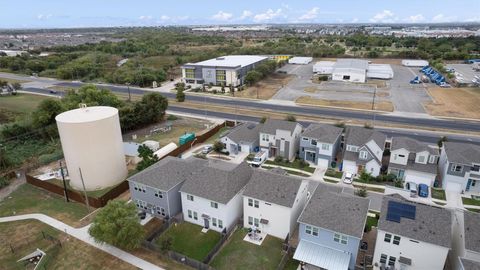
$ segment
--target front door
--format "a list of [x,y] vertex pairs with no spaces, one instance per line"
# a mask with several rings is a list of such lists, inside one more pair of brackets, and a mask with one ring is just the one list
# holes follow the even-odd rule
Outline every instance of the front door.
[[205,218],[204,221],[204,228],[208,229],[209,227],[209,219]]
[[398,179],[403,179],[404,177],[404,170],[399,170],[398,173]]
[[466,187],[466,191],[469,191],[472,184],[472,179],[468,179]]

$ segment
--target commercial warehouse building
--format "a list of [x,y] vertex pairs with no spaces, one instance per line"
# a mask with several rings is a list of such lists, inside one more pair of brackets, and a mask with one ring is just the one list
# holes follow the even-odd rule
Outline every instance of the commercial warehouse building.
[[294,64],[305,65],[310,63],[314,60],[313,59],[312,57],[293,57],[288,60],[289,65],[290,64]]
[[244,79],[247,72],[255,68],[260,63],[267,60],[269,57],[262,56],[240,55],[233,55],[229,56],[224,56],[196,63],[189,63],[185,64],[181,67],[182,71],[182,82],[188,85],[196,86],[200,86],[204,84],[211,84],[219,86],[223,85],[226,86],[231,85],[235,87],[242,85],[244,83]]
[[367,78],[380,79],[392,79],[394,74],[390,65],[384,64],[369,64],[368,60],[354,59],[338,59],[336,62],[332,61],[318,61],[313,67],[313,73],[321,75],[331,75],[332,80],[336,81],[365,82]]

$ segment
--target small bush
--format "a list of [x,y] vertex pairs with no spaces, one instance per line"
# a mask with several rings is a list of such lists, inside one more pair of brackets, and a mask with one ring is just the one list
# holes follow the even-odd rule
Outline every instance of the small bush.
[[328,81],[328,76],[324,75],[322,75],[318,77],[318,80],[321,81]]
[[290,115],[290,114],[286,116],[285,119],[287,121],[292,122],[296,122],[296,117],[292,115]]
[[179,117],[175,115],[170,115],[170,113],[167,117],[167,120],[170,121],[174,121],[179,119]]
[[215,152],[219,152],[223,150],[225,147],[225,146],[222,142],[217,140],[218,141],[215,141],[212,147]]
[[299,163],[298,162],[300,168],[303,168],[309,166],[309,164],[304,160],[300,160]]
[[361,188],[356,189],[355,194],[356,195],[360,197],[367,197],[367,191],[365,187],[361,187]]
[[5,187],[9,185],[10,184],[10,180],[5,177],[1,176],[0,177],[0,189]]
[[253,160],[255,156],[255,155],[256,154],[252,153],[250,154],[246,157],[247,162],[248,161],[253,161]]
[[43,165],[59,160],[63,158],[63,152],[61,151],[57,151],[59,152],[56,152],[48,154],[44,154],[40,156],[39,156],[38,160],[39,164]]
[[282,156],[276,156],[274,160],[276,163],[282,163],[284,160]]

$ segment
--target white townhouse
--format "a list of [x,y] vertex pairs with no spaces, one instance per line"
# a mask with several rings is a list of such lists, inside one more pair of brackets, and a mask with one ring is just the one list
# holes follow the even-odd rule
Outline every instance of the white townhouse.
[[289,176],[282,170],[277,170],[267,171],[259,169],[255,169],[251,179],[247,185],[243,197],[244,227],[249,228],[254,226],[264,233],[281,239],[285,239],[287,235],[291,234],[297,225],[297,220],[308,199],[308,180],[302,178]]
[[347,127],[345,137],[343,157],[342,170],[354,174],[359,174],[364,170],[373,176],[377,176],[380,174],[380,170],[382,166],[382,159],[385,146],[386,137],[384,134],[374,130],[361,127]]
[[220,232],[232,227],[242,215],[242,197],[243,191],[251,176],[253,169],[244,162],[240,164],[234,164],[224,161],[208,160],[206,165],[190,174],[180,189],[183,215],[185,221],[210,229]]
[[450,191],[454,191],[459,193],[466,192],[480,193],[480,146],[466,143],[448,142],[444,142],[442,147],[439,164],[439,168],[443,189]]
[[383,196],[380,218],[378,223],[377,236],[373,261],[374,269],[444,269],[448,253],[451,249],[452,231],[452,213],[448,210],[443,208],[417,203],[409,202],[397,194]]
[[404,180],[405,183],[412,182],[418,184],[425,184],[431,187],[433,186],[437,175],[437,165],[439,157],[438,147],[429,145],[407,137],[393,137],[391,145],[391,154],[390,156],[388,172],[396,175],[398,179]]
[[290,160],[294,159],[299,149],[299,141],[302,130],[302,126],[298,123],[289,121],[273,119],[267,119],[266,121],[260,129],[259,134],[259,145],[261,150],[267,151],[269,157],[273,157],[280,156],[286,159]]

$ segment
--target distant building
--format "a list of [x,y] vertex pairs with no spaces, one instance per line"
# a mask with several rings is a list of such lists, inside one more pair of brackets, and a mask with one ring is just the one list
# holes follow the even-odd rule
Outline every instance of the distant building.
[[446,190],[460,193],[463,192],[471,192],[480,193],[480,146],[466,143],[444,142],[441,152],[439,164],[439,169],[442,182],[442,187]]
[[378,79],[392,79],[394,75],[393,69],[387,64],[370,64],[367,60],[359,59],[338,59],[336,62],[332,61],[318,61],[313,67],[313,73],[321,75],[331,75],[332,80],[337,81],[359,82],[364,83],[367,78]]
[[185,64],[181,67],[182,71],[182,82],[194,86],[201,86],[205,84],[212,84],[216,86],[224,85],[226,87],[230,85],[235,87],[243,85],[247,72],[253,69],[260,63],[269,59],[265,56],[243,55],[233,55],[229,56],[224,56],[196,63],[189,63]]

